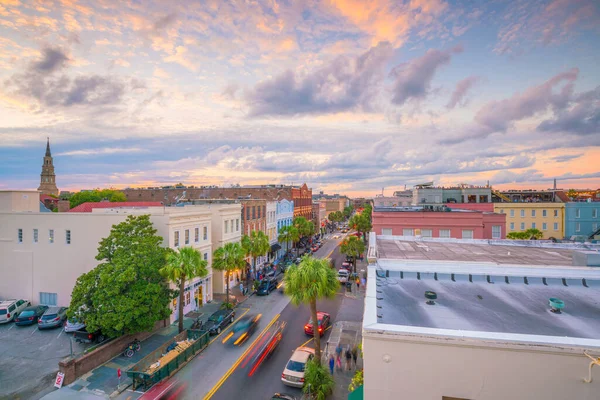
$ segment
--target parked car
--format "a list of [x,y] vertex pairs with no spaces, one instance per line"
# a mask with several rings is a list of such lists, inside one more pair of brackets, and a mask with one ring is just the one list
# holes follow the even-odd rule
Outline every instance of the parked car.
[[345,269],[340,269],[338,272],[338,281],[341,283],[346,283],[348,280],[349,275],[349,271]]
[[235,317],[235,311],[231,309],[221,309],[212,314],[204,326],[204,329],[208,331],[210,335],[220,334],[223,329],[229,324],[234,322]]
[[65,307],[49,307],[45,312],[39,320],[38,318],[38,329],[54,328],[62,326],[64,322],[67,318],[66,314],[67,308]]
[[35,324],[48,308],[49,306],[39,305],[37,306],[29,306],[22,310],[14,320],[16,325],[22,326]]
[[259,296],[265,295],[269,295],[272,291],[276,290],[277,286],[277,280],[274,278],[264,278],[260,283],[256,294]]
[[20,300],[14,299],[0,302],[0,323],[6,323],[14,320],[18,314],[31,304],[28,300],[18,299]]
[[90,332],[85,328],[73,332],[73,336],[76,341],[82,343],[99,343],[103,342],[107,337],[99,331],[94,332]]
[[290,386],[302,388],[304,384],[304,376],[306,364],[308,361],[314,358],[315,350],[307,347],[298,347],[293,353],[291,357],[283,371],[281,378],[283,384]]
[[86,327],[85,323],[81,322],[74,318],[71,318],[66,321],[64,329],[66,333],[69,333],[77,331],[82,329]]
[[231,339],[231,343],[235,346],[240,346],[248,340],[256,330],[258,326],[258,323],[262,315],[258,314],[259,315],[247,315],[240,318],[232,327],[231,332],[223,341],[225,343]]
[[271,400],[296,400],[298,399],[294,396],[289,394],[283,393],[276,393],[272,396]]
[[[323,312],[317,312],[318,326],[318,331],[322,337],[326,330],[329,327],[331,320],[330,314]],[[311,318],[304,327],[304,332],[310,336],[314,336],[314,330],[313,323]]]

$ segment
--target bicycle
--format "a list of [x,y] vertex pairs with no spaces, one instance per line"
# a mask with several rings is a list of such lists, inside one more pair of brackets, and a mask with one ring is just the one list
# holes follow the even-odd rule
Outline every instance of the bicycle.
[[141,344],[139,340],[135,339],[134,341],[129,344],[125,350],[124,349],[123,355],[129,358],[133,357],[133,355],[141,350]]

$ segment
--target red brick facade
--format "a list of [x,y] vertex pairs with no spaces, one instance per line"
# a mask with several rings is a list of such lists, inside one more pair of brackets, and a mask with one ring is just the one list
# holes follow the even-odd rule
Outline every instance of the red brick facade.
[[300,187],[291,187],[291,199],[294,203],[294,217],[303,216],[308,220],[312,220],[312,189],[309,189],[305,183]]
[[266,235],[266,200],[241,200],[242,208],[242,222],[243,230],[242,235],[250,235],[250,232],[255,231],[263,231]]

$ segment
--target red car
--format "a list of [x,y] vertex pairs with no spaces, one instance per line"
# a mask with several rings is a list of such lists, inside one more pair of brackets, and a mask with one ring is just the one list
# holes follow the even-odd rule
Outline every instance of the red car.
[[[317,312],[318,324],[318,329],[321,337],[325,332],[325,331],[329,326],[331,322],[330,314],[323,312]],[[314,335],[312,319],[308,319],[310,320],[305,324],[304,329],[305,333],[312,336]]]

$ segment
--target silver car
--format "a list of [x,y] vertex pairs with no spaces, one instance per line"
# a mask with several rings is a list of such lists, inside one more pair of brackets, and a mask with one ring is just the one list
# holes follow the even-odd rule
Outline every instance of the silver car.
[[53,328],[62,326],[67,317],[66,313],[67,309],[66,307],[49,307],[44,313],[41,318],[38,319],[38,329]]
[[72,318],[67,320],[66,324],[64,329],[66,333],[73,332],[80,330],[86,327],[85,323],[79,322],[76,318]]

